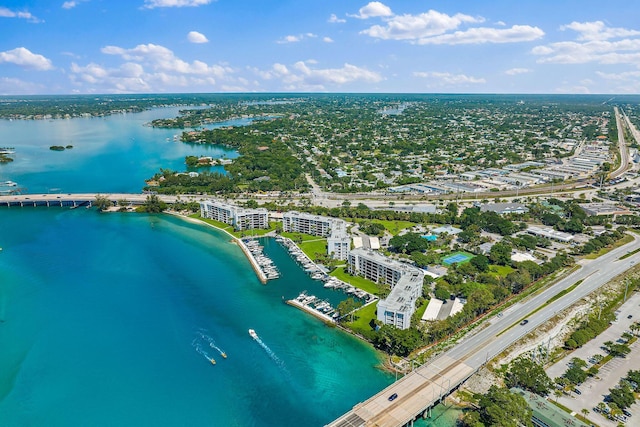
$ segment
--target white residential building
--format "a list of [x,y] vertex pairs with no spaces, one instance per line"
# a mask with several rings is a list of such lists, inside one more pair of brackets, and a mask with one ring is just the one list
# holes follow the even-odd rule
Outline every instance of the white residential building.
[[290,211],[283,214],[283,231],[288,232],[295,232],[324,237],[327,237],[327,254],[336,259],[346,260],[348,256],[350,248],[350,239],[347,233],[347,225],[344,220],[294,211]]
[[421,269],[388,258],[380,253],[360,248],[352,250],[349,255],[349,271],[353,274],[357,274],[378,283],[385,283],[391,286],[391,292],[385,299],[378,301],[377,312],[377,319],[386,324],[392,325],[402,329],[410,328],[411,317],[415,311],[415,304],[417,299],[422,293],[424,273]]
[[234,229],[238,231],[253,229],[265,229],[269,228],[268,216],[268,212],[265,208],[249,209],[213,200],[200,201],[201,215],[202,217],[233,225]]

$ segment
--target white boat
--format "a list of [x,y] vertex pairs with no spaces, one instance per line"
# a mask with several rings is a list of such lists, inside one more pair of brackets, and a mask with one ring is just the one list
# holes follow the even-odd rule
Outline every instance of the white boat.
[[249,334],[252,338],[257,340],[258,338],[258,336],[254,329],[249,329],[248,332]]

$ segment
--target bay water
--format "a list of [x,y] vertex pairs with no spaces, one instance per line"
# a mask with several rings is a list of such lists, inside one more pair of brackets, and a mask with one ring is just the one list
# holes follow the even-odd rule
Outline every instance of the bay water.
[[[393,381],[393,377],[379,369],[379,356],[370,346],[335,328],[331,328],[283,302],[304,290],[336,303],[345,296],[322,288],[321,283],[310,279],[275,241],[264,238],[265,252],[276,262],[282,277],[263,286],[257,279],[244,255],[222,232],[169,215],[100,214],[92,209],[36,208],[0,208],[0,422],[0,426],[322,426]],[[185,154],[233,158],[237,153],[224,148],[189,145],[174,141],[175,130],[154,129],[143,125],[155,118],[176,116],[176,107],[102,118],[43,121],[0,121],[0,145],[15,147],[15,162],[0,166],[0,181],[11,180],[29,192],[139,192],[145,180],[161,168],[183,171]],[[451,426],[456,413],[438,411],[435,419],[422,425]],[[49,146],[72,144],[74,149],[58,152],[49,150]],[[255,329],[261,340],[252,340],[247,329]]]

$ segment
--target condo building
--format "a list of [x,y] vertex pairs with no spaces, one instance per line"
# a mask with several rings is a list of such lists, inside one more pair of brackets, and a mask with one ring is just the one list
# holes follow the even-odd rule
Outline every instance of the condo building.
[[422,291],[424,272],[420,269],[388,258],[377,252],[359,248],[351,251],[348,258],[349,264],[349,273],[357,274],[375,282],[391,285],[391,292],[385,299],[378,302],[377,309],[377,319],[383,322],[401,329],[406,329],[410,327],[411,317],[415,311],[415,304]]
[[209,200],[200,202],[201,214],[202,217],[233,225],[235,231],[239,231],[253,229],[265,229],[269,228],[268,215],[268,211],[264,208],[251,209],[239,207],[225,203],[213,200]]
[[288,232],[297,232],[316,236],[327,237],[327,254],[336,259],[346,260],[348,256],[350,248],[350,240],[347,233],[347,225],[344,220],[327,217],[294,211],[290,211],[283,214],[283,231]]

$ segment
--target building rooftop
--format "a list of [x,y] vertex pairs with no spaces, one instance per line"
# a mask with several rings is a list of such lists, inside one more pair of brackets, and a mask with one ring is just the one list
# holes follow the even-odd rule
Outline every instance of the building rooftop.
[[533,422],[535,426],[558,427],[588,427],[588,425],[577,419],[537,394],[533,393],[517,388],[510,388],[511,392],[521,395],[527,402],[533,412]]

